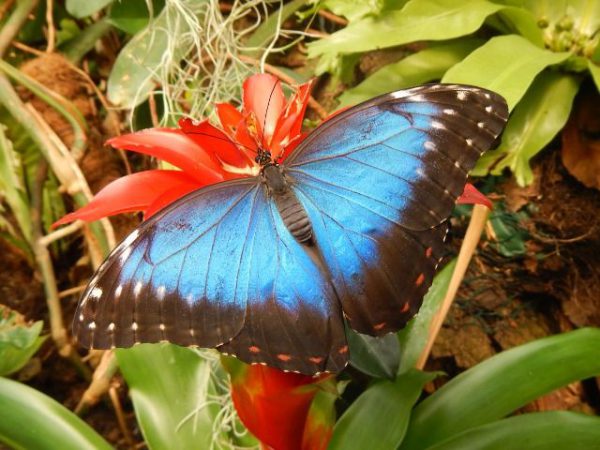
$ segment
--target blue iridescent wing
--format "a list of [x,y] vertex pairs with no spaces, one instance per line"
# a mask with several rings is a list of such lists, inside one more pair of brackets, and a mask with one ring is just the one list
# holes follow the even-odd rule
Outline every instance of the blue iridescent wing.
[[314,260],[289,233],[260,182],[255,178],[220,184],[194,192],[174,203],[145,222],[118,246],[102,265],[82,296],[74,320],[74,334],[82,345],[92,348],[130,347],[136,343],[167,341],[186,346],[215,347],[250,363],[259,362],[283,369],[308,373],[340,370],[347,364],[346,343],[340,306],[331,286]]
[[338,115],[312,132],[286,161],[286,174],[312,222],[316,242],[321,252],[342,305],[343,311],[353,329],[371,335],[381,335],[401,328],[417,311],[430,284],[442,254],[442,246],[447,230],[446,221],[458,196],[462,193],[468,172],[481,154],[492,146],[505,124],[508,114],[506,102],[494,92],[468,86],[438,84],[425,86],[381,96]]

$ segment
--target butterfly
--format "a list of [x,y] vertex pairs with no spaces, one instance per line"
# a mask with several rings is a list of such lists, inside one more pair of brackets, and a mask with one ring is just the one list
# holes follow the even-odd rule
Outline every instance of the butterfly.
[[432,84],[385,94],[346,110],[314,129],[281,165],[267,150],[260,149],[256,158],[261,167],[258,176],[219,183],[188,194],[145,221],[117,246],[91,279],[77,307],[72,329],[79,343],[89,348],[102,349],[165,341],[184,346],[212,347],[250,363],[261,363],[284,370],[310,374],[342,371],[350,358],[345,327],[373,336],[381,336],[404,327],[417,311],[441,260],[449,215],[466,182],[467,175],[481,154],[493,145],[507,121],[508,109],[504,99],[492,91],[465,85]]

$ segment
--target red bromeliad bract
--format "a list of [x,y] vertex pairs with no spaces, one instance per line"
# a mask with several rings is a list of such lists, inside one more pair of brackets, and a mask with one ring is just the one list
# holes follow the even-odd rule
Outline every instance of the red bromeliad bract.
[[[149,170],[125,176],[113,182],[100,191],[89,204],[57,221],[56,226],[76,220],[93,221],[104,217],[127,212],[142,211],[146,219],[176,200],[197,189],[226,180],[257,175],[261,167],[255,160],[258,148],[269,151],[277,162],[282,162],[303,139],[301,128],[310,93],[312,81],[301,85],[287,102],[281,86],[275,77],[264,73],[248,77],[243,86],[243,107],[241,111],[226,103],[215,105],[221,128],[217,128],[206,120],[198,123],[189,119],[180,120],[178,129],[166,128],[153,128],[113,138],[108,141],[111,146],[150,155],[182,170]],[[324,380],[258,365],[250,366],[238,361],[235,372],[231,370],[231,364],[226,365],[232,376],[232,397],[240,418],[252,433],[267,446],[276,450],[317,450],[326,448],[333,424],[333,404],[326,406],[327,411],[311,408],[311,403]],[[467,185],[460,203],[489,203],[473,186]]]

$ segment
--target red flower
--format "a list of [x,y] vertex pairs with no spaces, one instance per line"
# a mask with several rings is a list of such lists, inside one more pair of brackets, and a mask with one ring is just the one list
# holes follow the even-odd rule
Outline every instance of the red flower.
[[[232,388],[232,399],[241,420],[266,447],[276,450],[325,450],[329,441],[335,418],[335,414],[332,401],[335,397],[335,382],[332,375],[322,375],[316,378],[300,374],[283,372],[273,368],[261,365],[247,365],[232,357],[223,357],[222,361],[231,378]],[[324,401],[313,401],[317,394],[324,395]]]
[[[258,147],[269,150],[276,160],[283,161],[302,139],[301,127],[312,83],[302,84],[287,103],[279,81],[273,76],[261,74],[252,76],[244,83],[242,112],[229,104],[216,104],[221,130],[206,121],[197,123],[189,119],[181,119],[178,129],[154,128],[113,138],[107,142],[112,146],[150,155],[176,166],[181,170],[150,170],[122,177],[102,189],[89,204],[57,221],[56,226],[76,220],[94,221],[107,216],[142,210],[146,219],[167,205],[196,189],[229,179],[258,175],[260,167],[255,161]],[[328,444],[335,416],[331,394],[326,401],[312,402],[322,387],[329,383],[328,392],[332,392],[333,377],[327,381],[258,365],[250,366],[238,361],[227,365],[232,381],[232,397],[240,418],[252,433],[266,445],[276,450],[324,450]]]

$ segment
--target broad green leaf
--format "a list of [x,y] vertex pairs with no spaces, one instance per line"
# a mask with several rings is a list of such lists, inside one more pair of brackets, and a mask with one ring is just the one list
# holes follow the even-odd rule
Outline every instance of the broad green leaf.
[[82,18],[87,17],[99,11],[114,1],[112,0],[67,0],[65,5],[68,12],[73,16],[77,18]]
[[46,338],[40,336],[43,325],[43,321],[38,321],[32,324],[27,324],[22,316],[15,312],[10,310],[0,304],[0,376],[5,376],[16,372],[22,368],[37,351]]
[[[326,0],[321,3],[320,8],[328,9],[338,15],[345,17],[348,21],[353,22],[365,16],[372,15],[378,15],[386,5],[386,3],[393,3],[388,0],[365,0],[358,2],[355,0]],[[400,9],[403,3],[407,3],[404,1],[395,0],[393,5],[394,9]]]
[[525,38],[538,47],[543,48],[544,46],[543,34],[542,29],[538,26],[537,19],[531,12],[525,9],[516,7],[508,7],[498,12],[499,19],[503,22],[509,24],[512,29],[508,32],[518,34]]
[[168,344],[142,344],[129,349],[118,349],[116,353],[121,371],[129,387],[137,418],[148,446],[151,450],[166,449],[211,448],[215,441],[223,437],[215,425],[220,406],[213,400],[216,392],[211,375],[211,364],[193,350]]
[[[303,6],[307,4],[309,0],[293,0],[273,12],[269,16],[253,33],[246,43],[246,47],[253,48],[260,48],[268,44],[271,39],[275,36],[278,28],[286,20]],[[249,51],[249,55],[259,56],[262,54],[262,50],[258,49]]]
[[[107,83],[107,97],[115,105],[127,108],[132,108],[147,99],[150,92],[154,89],[157,69],[168,53],[170,60],[181,60],[188,50],[188,39],[175,39],[173,32],[180,36],[188,33],[190,25],[179,9],[177,2],[169,2],[158,16],[144,29],[134,36],[120,52],[114,64]],[[202,6],[208,0],[184,0],[196,10],[200,10]]]
[[523,96],[539,73],[549,66],[561,63],[569,57],[569,53],[555,53],[537,47],[522,37],[514,35],[506,35],[493,38],[473,52],[463,61],[449,70],[442,79],[443,82],[469,84],[489,89],[498,93],[505,98],[511,111]]
[[499,156],[505,155],[494,167],[492,174],[500,174],[506,167],[510,167],[519,185],[524,186],[530,184],[533,180],[533,174],[528,162],[543,149],[561,130],[569,117],[573,100],[579,88],[579,78],[575,76],[552,71],[548,71],[541,74],[535,81],[523,99],[515,109],[502,136],[502,142],[498,148],[481,158],[474,173],[479,174],[496,162]]
[[412,42],[426,40],[445,40],[467,35],[479,29],[487,17],[504,8],[504,6],[483,0],[456,1],[452,0],[412,0],[406,4],[402,10],[388,11],[380,17],[374,18],[369,17],[353,23],[328,37],[308,45],[310,58],[326,54],[353,53],[400,45]]
[[346,333],[350,349],[350,364],[357,369],[373,377],[393,379],[396,375],[398,368],[400,355],[398,341],[395,334],[388,334],[382,337],[374,337],[357,333],[349,329]]
[[399,374],[405,373],[414,367],[427,343],[432,319],[437,312],[444,298],[453,273],[456,265],[456,258],[445,266],[436,276],[428,292],[424,298],[423,303],[416,316],[410,321],[406,327],[398,333],[401,354],[400,359]]
[[419,397],[425,384],[435,378],[438,374],[421,372],[413,369],[401,375],[394,381],[383,381],[375,384],[369,388],[349,407],[336,424],[328,450],[395,450],[401,442],[406,432],[412,408]]
[[574,381],[600,375],[600,359],[597,352],[600,347],[600,329],[587,328],[542,339],[514,348],[496,355],[457,376],[417,406],[414,410],[405,440],[401,446],[402,450],[426,448],[459,433],[500,419],[542,395]]
[[111,446],[85,422],[52,398],[28,386],[9,379],[0,377],[0,441],[15,449],[56,450],[112,450]]
[[356,104],[381,94],[391,91],[410,87],[441,78],[448,69],[458,63],[476,48],[484,42],[480,40],[471,38],[467,38],[434,46],[408,56],[398,62],[387,65],[370,76],[364,81],[355,87],[346,91],[339,97],[340,103],[339,107],[344,107]]
[[[150,12],[148,8],[147,0],[126,0],[114,3],[110,11],[109,18],[109,22],[118,28],[130,34],[135,34],[139,32],[148,25],[150,18]],[[152,0],[152,10],[153,16],[157,16],[164,6],[166,0]]]
[[573,412],[559,411],[552,411],[520,415],[495,422],[466,431],[439,444],[428,448],[427,450],[496,450],[517,449],[540,450],[575,449],[589,449],[600,448],[600,418]]
[[488,244],[497,251],[504,257],[509,258],[524,256],[527,252],[527,248],[525,242],[528,240],[529,236],[525,229],[521,226],[521,220],[525,220],[528,218],[525,212],[512,213],[507,211],[503,203],[498,201],[495,206],[494,210],[489,219],[491,225],[494,231],[496,238]]
[[591,61],[588,61],[588,67],[593,79],[597,89],[600,91],[600,66]]

